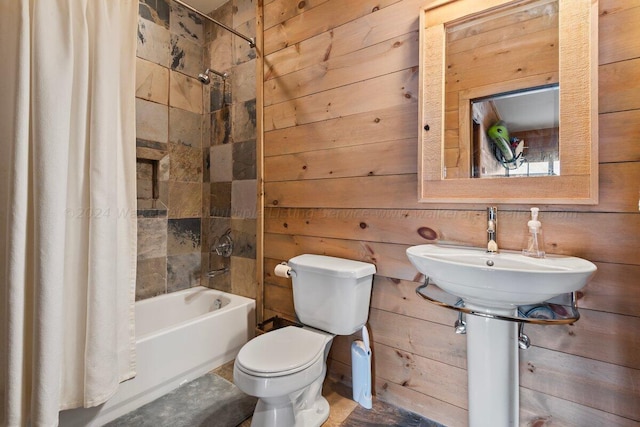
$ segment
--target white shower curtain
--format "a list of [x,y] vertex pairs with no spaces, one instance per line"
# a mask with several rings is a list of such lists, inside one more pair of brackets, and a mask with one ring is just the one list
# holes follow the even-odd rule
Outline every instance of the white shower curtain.
[[135,375],[134,353],[133,306],[135,290],[136,244],[135,157],[135,63],[137,0],[0,0],[0,247],[0,426],[56,426],[60,409],[99,405],[115,393],[118,383]]

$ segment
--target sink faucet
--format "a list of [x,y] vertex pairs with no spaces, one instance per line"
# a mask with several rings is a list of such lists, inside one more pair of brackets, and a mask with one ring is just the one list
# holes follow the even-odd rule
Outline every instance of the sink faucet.
[[492,253],[498,252],[497,237],[497,207],[487,207],[487,241],[488,239],[487,248],[487,252]]

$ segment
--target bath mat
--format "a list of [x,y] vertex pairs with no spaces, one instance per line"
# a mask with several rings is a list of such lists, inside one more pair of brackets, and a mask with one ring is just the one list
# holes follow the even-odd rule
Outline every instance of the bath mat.
[[215,374],[209,373],[199,378],[183,385],[177,389],[113,421],[105,426],[112,427],[235,427],[252,415],[257,399],[246,395],[230,382]]

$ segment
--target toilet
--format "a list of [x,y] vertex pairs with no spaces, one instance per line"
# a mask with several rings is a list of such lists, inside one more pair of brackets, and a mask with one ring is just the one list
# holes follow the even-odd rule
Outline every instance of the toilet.
[[296,314],[303,327],[290,326],[272,331],[252,339],[241,348],[234,362],[234,384],[244,392],[258,398],[251,425],[253,427],[317,427],[326,421],[329,415],[329,404],[321,394],[326,371],[326,361],[334,335],[350,335],[360,330],[367,320],[372,286],[372,278],[376,271],[374,264],[327,256],[306,254],[292,258],[288,263],[288,274],[292,279],[293,297]]

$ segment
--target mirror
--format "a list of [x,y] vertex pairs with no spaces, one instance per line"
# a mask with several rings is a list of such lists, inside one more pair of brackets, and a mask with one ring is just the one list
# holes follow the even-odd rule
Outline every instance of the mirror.
[[559,128],[559,86],[555,84],[550,86],[524,89],[520,91],[494,95],[470,100],[471,122],[471,178],[560,175],[558,134]]
[[488,0],[481,2],[470,0],[448,0],[426,7],[421,11],[420,40],[420,89],[419,200],[425,202],[547,203],[596,204],[597,197],[597,4],[589,0]]

